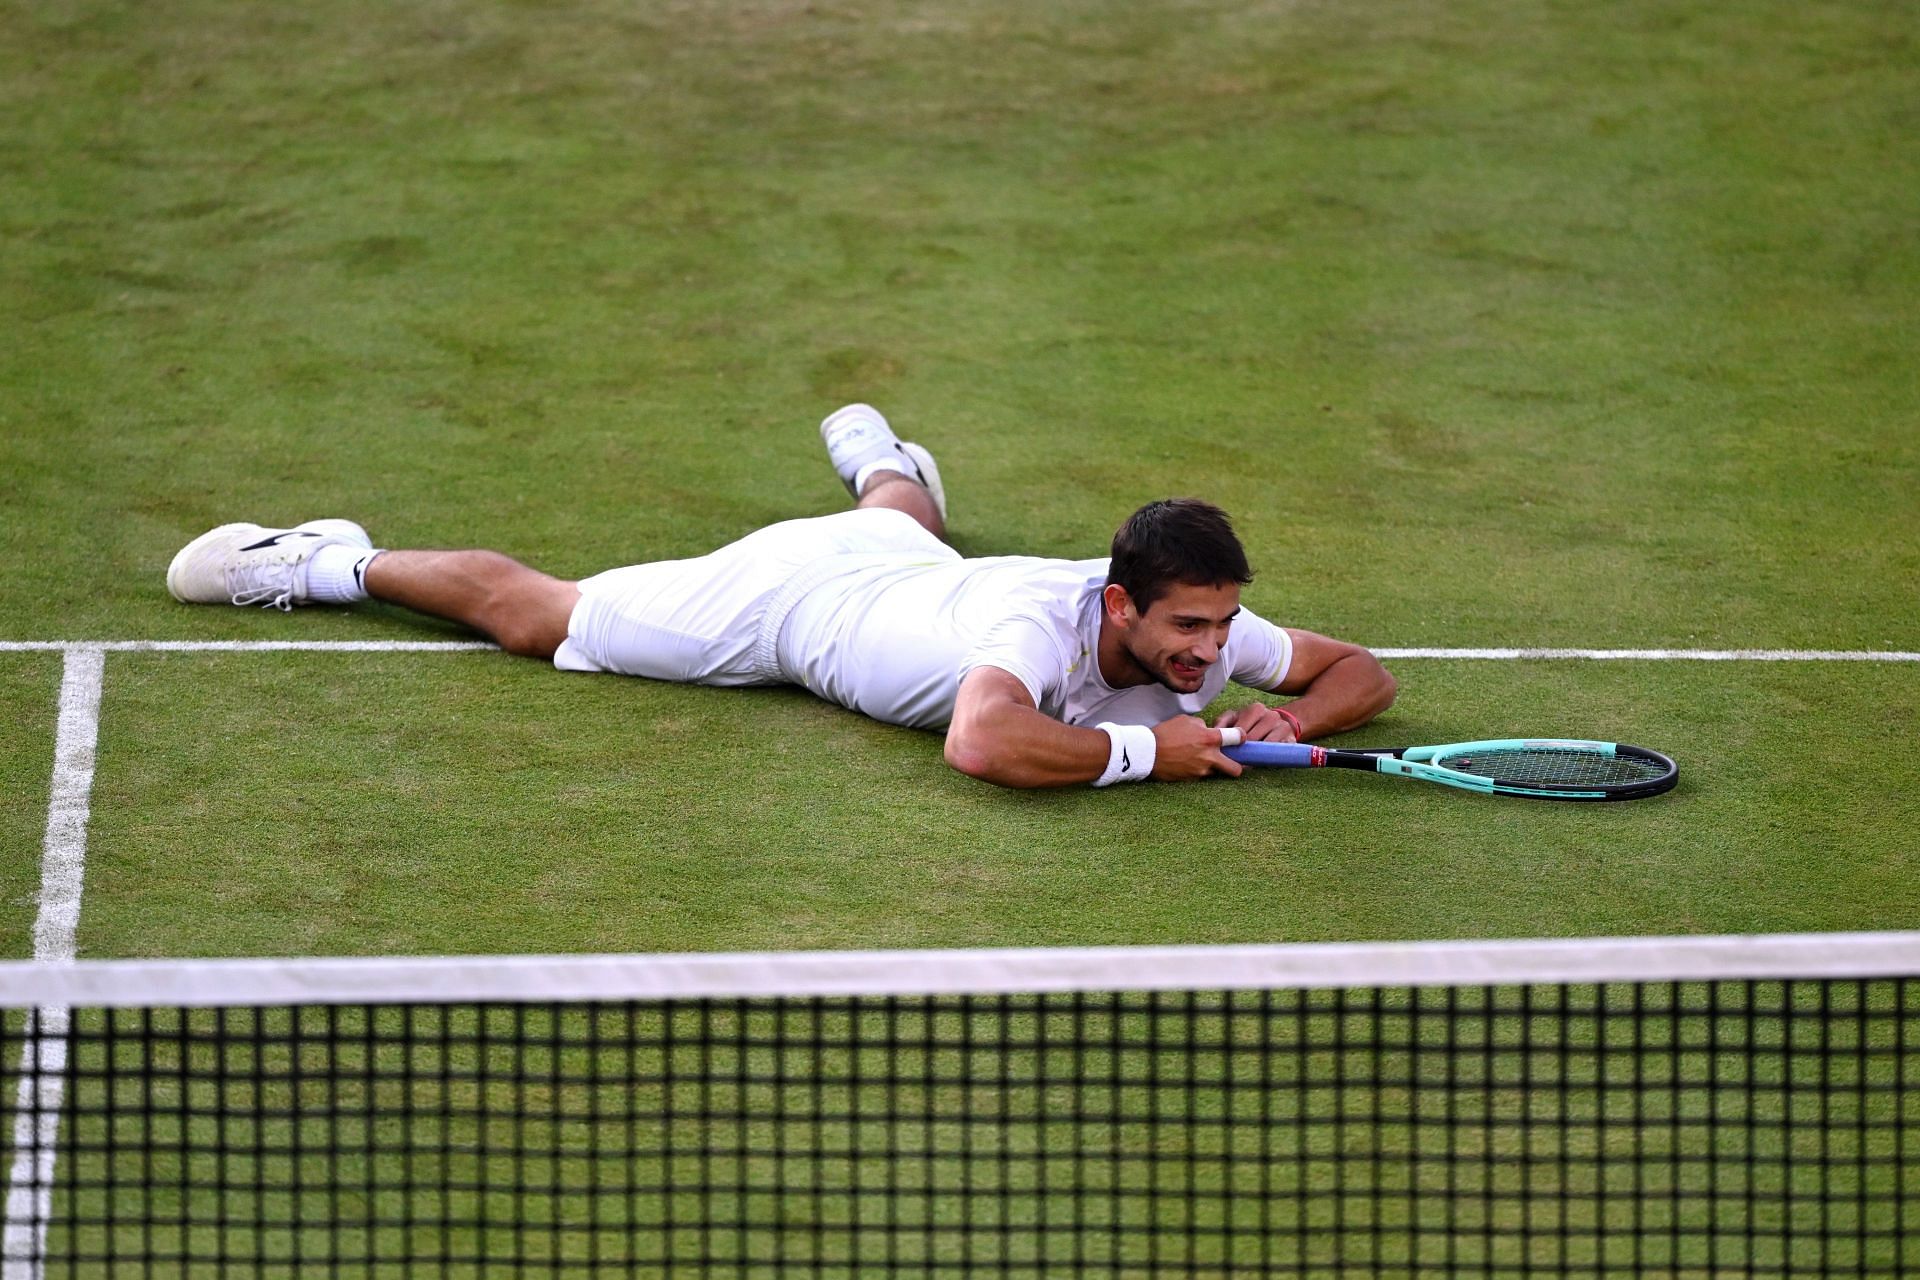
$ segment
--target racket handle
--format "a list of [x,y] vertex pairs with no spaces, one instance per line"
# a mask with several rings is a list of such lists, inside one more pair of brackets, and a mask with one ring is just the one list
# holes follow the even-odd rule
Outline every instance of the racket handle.
[[1270,767],[1297,768],[1316,767],[1326,761],[1326,750],[1306,743],[1247,742],[1236,746],[1223,747],[1223,752],[1230,758],[1244,765]]

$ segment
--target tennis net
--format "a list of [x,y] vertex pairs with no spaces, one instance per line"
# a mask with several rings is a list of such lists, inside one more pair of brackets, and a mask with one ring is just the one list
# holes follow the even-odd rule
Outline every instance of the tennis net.
[[758,955],[0,964],[7,1131],[6,1280],[95,1275],[584,1276],[1907,1275],[1920,1263],[1920,933],[1588,941]]

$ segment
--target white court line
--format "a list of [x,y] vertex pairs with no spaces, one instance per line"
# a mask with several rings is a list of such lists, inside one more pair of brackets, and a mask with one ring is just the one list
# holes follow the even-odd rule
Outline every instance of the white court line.
[[1850,662],[1920,663],[1920,651],[1859,651],[1776,649],[1608,649],[1588,648],[1378,648],[1371,651],[1380,659],[1665,661]]
[[[1823,662],[1920,663],[1920,651],[1780,649],[1586,648],[1505,647],[1493,648],[1384,647],[1371,650],[1381,659],[1498,660],[1701,661],[1716,662]],[[66,652],[78,649],[125,652],[494,652],[499,646],[483,641],[323,641],[143,640],[0,640],[0,652]]]
[[[66,649],[54,750],[51,792],[43,848],[41,888],[34,931],[34,960],[70,963],[75,958],[104,666],[104,652],[98,646],[76,646]],[[42,1274],[48,1224],[51,1218],[55,1152],[68,1047],[69,1009],[62,1004],[27,1011],[13,1127],[14,1158],[9,1171],[3,1235],[0,1240],[0,1276],[5,1280],[39,1280]]]
[[498,645],[483,641],[241,641],[141,640],[51,641],[0,641],[0,652],[68,651],[79,648],[116,652],[389,652],[498,651]]

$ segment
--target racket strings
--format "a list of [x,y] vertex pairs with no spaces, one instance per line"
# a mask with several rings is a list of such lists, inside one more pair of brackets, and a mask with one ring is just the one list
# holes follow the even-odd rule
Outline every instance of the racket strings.
[[1439,757],[1434,763],[1444,768],[1510,783],[1538,785],[1615,786],[1652,780],[1664,774],[1664,766],[1657,761],[1580,749],[1496,748]]

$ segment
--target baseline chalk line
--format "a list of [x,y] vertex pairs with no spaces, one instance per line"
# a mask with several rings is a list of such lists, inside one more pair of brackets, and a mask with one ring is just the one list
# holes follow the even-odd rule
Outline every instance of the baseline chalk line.
[[0,641],[0,652],[65,651],[88,649],[106,652],[498,652],[498,645],[485,641],[277,641],[169,640],[76,640]]
[[1920,662],[1920,652],[1775,649],[1689,649],[1511,648],[1378,648],[1371,650],[1379,659],[1512,660],[1678,661],[1761,662],[1861,662],[1906,663]]

